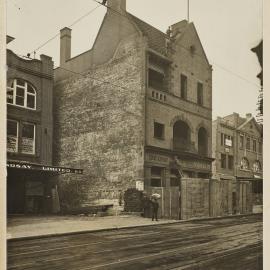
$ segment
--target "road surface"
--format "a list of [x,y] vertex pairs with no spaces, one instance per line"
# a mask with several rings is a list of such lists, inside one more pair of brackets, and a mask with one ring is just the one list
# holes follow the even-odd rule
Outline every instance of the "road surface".
[[28,240],[14,240],[8,242],[8,269],[38,269],[62,270],[118,269],[140,270],[147,269],[223,270],[231,269],[238,270],[262,270],[262,216],[258,215],[208,220],[201,220],[162,225],[86,233]]

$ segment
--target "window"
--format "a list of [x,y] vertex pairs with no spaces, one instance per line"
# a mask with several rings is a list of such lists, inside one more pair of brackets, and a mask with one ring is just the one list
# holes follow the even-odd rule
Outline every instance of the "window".
[[7,120],[7,151],[10,152],[18,152],[18,122],[14,120]]
[[225,134],[221,133],[221,146],[225,145],[224,144],[224,135]]
[[240,140],[239,145],[240,149],[243,149],[244,147],[244,136],[242,135],[240,135]]
[[164,125],[156,122],[154,122],[154,137],[160,139],[164,139]]
[[262,153],[262,142],[259,142],[259,153]]
[[226,169],[226,155],[225,154],[221,154],[221,168]]
[[228,169],[232,170],[234,167],[234,157],[230,155],[228,157]]
[[35,125],[30,123],[25,123],[19,124],[19,122],[17,121],[8,119],[7,122],[7,151],[10,152],[17,153],[19,152],[25,154],[35,154]]
[[198,105],[202,106],[203,104],[203,84],[199,82],[197,84],[197,101]]
[[261,165],[259,161],[260,160],[256,160],[253,165],[253,171],[256,172],[260,172],[262,168],[261,169]]
[[27,82],[21,79],[14,79],[10,86],[7,87],[7,103],[10,104],[14,105],[31,109],[36,109],[36,92],[33,86],[31,85]]
[[251,145],[250,139],[248,136],[246,139],[246,149],[249,150],[250,150],[250,143]]
[[150,87],[160,90],[165,90],[164,83],[164,74],[155,70],[151,69],[149,69],[148,74],[148,83]]
[[240,168],[244,170],[248,170],[249,168],[249,160],[248,162],[247,158],[244,157],[244,159],[243,157],[240,163]]
[[21,152],[25,154],[34,154],[35,152],[35,125],[28,123],[23,123],[22,129],[21,148]]
[[187,98],[187,77],[185,75],[181,74],[181,81],[180,85],[181,89],[180,90],[180,94],[181,98],[186,100]]
[[151,170],[151,181],[150,185],[153,187],[161,187],[162,185],[162,174],[163,168],[159,167],[152,167]]
[[253,151],[256,152],[257,152],[257,144],[256,140],[253,140]]
[[221,133],[221,143],[222,147],[223,145],[227,147],[232,147],[233,145],[233,136],[224,134],[225,133]]

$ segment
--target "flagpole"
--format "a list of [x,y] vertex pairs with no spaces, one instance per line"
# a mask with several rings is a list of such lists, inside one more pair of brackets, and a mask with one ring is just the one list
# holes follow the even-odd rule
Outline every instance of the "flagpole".
[[187,19],[189,23],[189,0],[187,0]]

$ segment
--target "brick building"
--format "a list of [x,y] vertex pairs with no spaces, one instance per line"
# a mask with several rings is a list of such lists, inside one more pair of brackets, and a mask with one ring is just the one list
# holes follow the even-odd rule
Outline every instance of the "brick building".
[[[184,20],[170,26],[168,32],[164,33],[127,12],[125,0],[109,0],[107,11],[92,49],[77,56],[71,58],[71,29],[65,28],[61,30],[61,52],[60,67],[55,70],[54,107],[56,148],[54,154],[56,164],[65,166],[67,162],[84,169],[84,175],[75,183],[80,190],[81,204],[87,204],[111,202],[117,203],[119,197],[127,188],[134,187],[151,191],[156,188],[177,187],[176,192],[179,197],[179,185],[180,173],[183,178],[190,178],[191,190],[207,190],[201,182],[206,183],[211,175],[212,133],[212,68],[208,61],[194,25]],[[74,179],[70,176],[65,176],[59,180],[64,185]],[[183,185],[188,185],[183,179]]]
[[[59,208],[59,202],[54,174],[69,172],[70,169],[53,167],[52,162],[53,136],[53,62],[50,56],[40,55],[40,60],[36,59],[22,58],[10,50],[7,50],[7,64],[8,68],[7,75],[7,210],[8,214],[36,214],[57,212]],[[7,43],[11,42],[13,38],[7,35]]]
[[223,118],[219,117],[213,123],[213,156],[215,160],[213,163],[213,177],[217,179],[223,184],[222,207],[225,212],[230,213],[237,212],[244,213],[258,210],[262,205],[262,167],[263,163],[262,150],[262,126],[257,123],[251,114],[247,114],[245,118],[241,117],[236,112]]

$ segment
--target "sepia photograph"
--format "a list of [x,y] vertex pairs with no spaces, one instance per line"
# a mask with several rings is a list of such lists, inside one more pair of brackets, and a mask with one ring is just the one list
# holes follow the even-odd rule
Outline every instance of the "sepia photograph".
[[4,123],[3,134],[4,183],[3,188],[5,205],[2,217],[5,221],[3,233],[6,270],[66,270],[115,269],[144,270],[148,269],[211,270],[267,270],[263,265],[264,164],[263,159],[264,140],[263,45],[263,0],[230,0],[224,1],[200,0],[75,0],[6,0],[3,5],[5,13],[3,42],[5,65],[2,101]]

